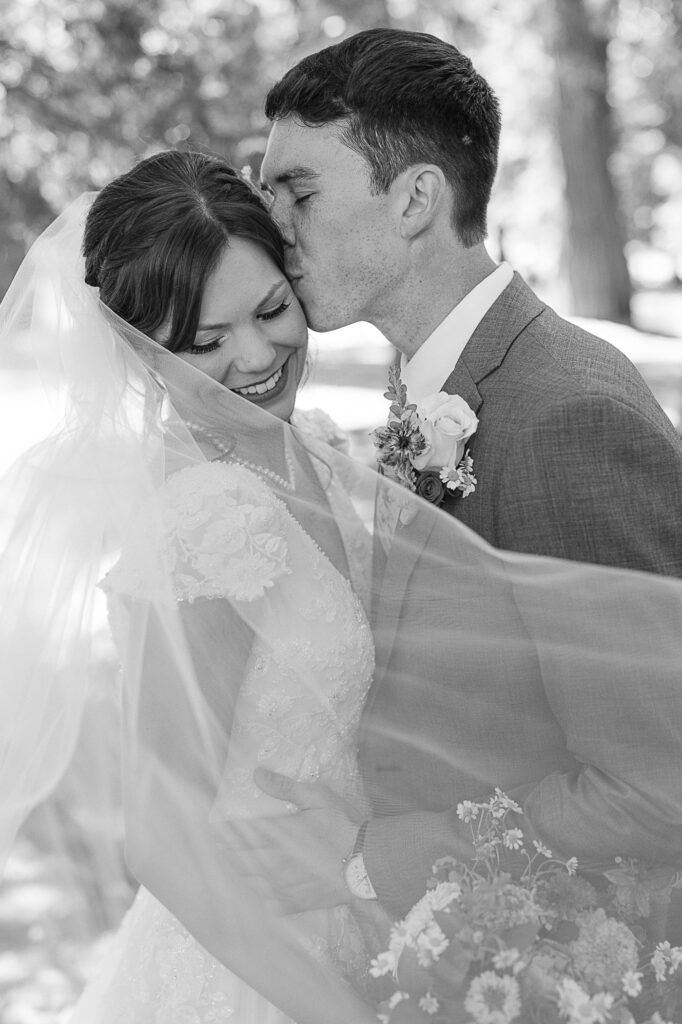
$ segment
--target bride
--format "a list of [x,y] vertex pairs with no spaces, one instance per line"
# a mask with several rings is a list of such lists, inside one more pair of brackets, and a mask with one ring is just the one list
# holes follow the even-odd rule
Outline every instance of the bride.
[[[54,371],[65,407],[60,431],[21,462],[11,483],[24,502],[6,547],[3,579],[13,605],[33,608],[30,637],[8,638],[19,730],[13,744],[16,763],[33,738],[45,751],[31,778],[12,776],[14,819],[36,800],[67,761],[84,695],[75,660],[86,635],[97,575],[108,562],[110,569],[101,581],[123,669],[123,777],[127,859],[141,886],[99,977],[89,986],[71,1018],[74,1024],[203,1022],[374,1021],[362,992],[367,976],[372,917],[342,906],[284,918],[269,893],[250,887],[220,842],[221,824],[290,810],[257,790],[252,773],[260,765],[326,784],[361,822],[366,809],[356,766],[357,725],[374,668],[373,642],[362,597],[371,551],[347,468],[342,480],[330,467],[332,424],[323,417],[298,416],[298,430],[289,426],[306,359],[307,331],[304,315],[283,272],[283,242],[258,193],[221,160],[194,153],[166,152],[150,158],[66,212],[34,246],[2,307],[2,334],[33,350],[46,372]],[[71,679],[55,670],[48,687],[46,664],[57,648]],[[36,560],[30,581],[21,567],[29,550]],[[21,704],[20,681],[39,702]],[[17,823],[8,815],[3,840]]]

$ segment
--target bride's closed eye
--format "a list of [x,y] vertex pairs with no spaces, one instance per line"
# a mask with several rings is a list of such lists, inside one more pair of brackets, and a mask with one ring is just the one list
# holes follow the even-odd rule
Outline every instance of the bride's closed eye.
[[221,336],[202,345],[193,345],[188,348],[187,351],[193,354],[202,354],[214,351],[218,348],[225,339],[227,335],[221,335]]
[[[195,344],[190,347],[186,350],[192,354],[206,354],[216,350],[227,338],[227,334],[222,334],[216,338],[212,339],[201,345]],[[291,298],[281,302],[278,306],[273,309],[257,314],[257,318],[262,321],[269,321],[277,318],[287,311],[291,304]]]
[[291,300],[285,300],[278,305],[275,309],[259,314],[259,319],[267,321],[274,319],[284,313],[291,306]]

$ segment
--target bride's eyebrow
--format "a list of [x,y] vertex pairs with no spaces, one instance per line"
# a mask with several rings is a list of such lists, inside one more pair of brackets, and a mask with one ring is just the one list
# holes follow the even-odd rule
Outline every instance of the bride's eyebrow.
[[[271,300],[274,295],[279,291],[286,282],[282,279],[274,284],[263,297],[255,308],[259,310]],[[210,324],[200,324],[197,328],[197,334],[208,331],[225,328],[229,326],[229,322],[225,321],[220,323]]]

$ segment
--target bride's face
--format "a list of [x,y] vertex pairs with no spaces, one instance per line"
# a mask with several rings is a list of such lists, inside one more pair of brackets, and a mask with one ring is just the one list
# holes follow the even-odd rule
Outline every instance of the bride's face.
[[201,306],[199,327],[192,348],[177,352],[179,356],[231,390],[283,420],[288,420],[293,412],[297,389],[303,373],[307,350],[307,326],[301,307],[288,282],[269,257],[257,244],[240,238],[231,239],[206,285]]

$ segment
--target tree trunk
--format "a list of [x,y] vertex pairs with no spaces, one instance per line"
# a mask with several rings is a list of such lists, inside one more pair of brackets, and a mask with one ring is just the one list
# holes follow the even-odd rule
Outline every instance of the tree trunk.
[[608,164],[613,148],[613,132],[607,96],[607,36],[591,26],[583,0],[554,0],[556,19],[554,41],[556,64],[558,133],[565,172],[566,215],[565,262],[572,295],[572,312],[577,315],[630,322],[631,286],[624,251],[624,226]]

